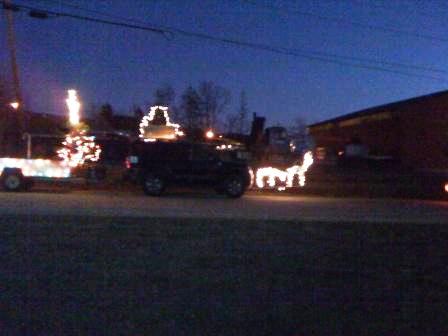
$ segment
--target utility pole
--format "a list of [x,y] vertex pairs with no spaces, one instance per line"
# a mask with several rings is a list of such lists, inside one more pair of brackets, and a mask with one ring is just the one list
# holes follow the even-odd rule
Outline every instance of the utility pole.
[[4,3],[6,8],[4,11],[6,17],[7,27],[7,33],[8,45],[10,53],[10,57],[13,80],[15,100],[21,105],[22,103],[22,99],[20,87],[19,73],[18,69],[16,53],[16,43],[14,27],[14,21],[12,11],[12,9],[8,9],[8,7],[13,7],[9,0],[5,0]]
[[15,109],[16,115],[12,115],[9,121],[17,127],[14,138],[18,138],[13,140],[13,147],[16,147],[15,150],[19,149],[24,128],[24,123],[23,102],[20,85],[18,65],[17,62],[16,41],[14,27],[14,20],[13,16],[14,6],[9,0],[5,0],[3,3],[4,13],[6,18],[7,30],[7,38],[11,65],[14,95],[14,103],[10,105]]

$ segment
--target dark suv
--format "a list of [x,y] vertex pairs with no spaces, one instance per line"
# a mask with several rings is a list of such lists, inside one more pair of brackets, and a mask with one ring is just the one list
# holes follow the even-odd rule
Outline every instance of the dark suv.
[[208,144],[183,142],[146,142],[138,141],[132,145],[131,154],[126,160],[126,165],[128,169],[128,176],[142,185],[144,191],[147,195],[158,196],[170,185],[188,185],[192,186],[203,185],[211,186],[219,193],[225,194],[229,197],[236,198],[242,196],[250,183],[250,178],[248,166],[244,161],[235,159],[223,159],[215,147]]

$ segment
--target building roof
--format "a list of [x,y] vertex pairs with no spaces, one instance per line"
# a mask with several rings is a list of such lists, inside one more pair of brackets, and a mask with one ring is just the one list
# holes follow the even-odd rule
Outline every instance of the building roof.
[[448,98],[448,90],[444,90],[430,94],[416,97],[382,105],[354,112],[334,118],[326,120],[316,123],[309,125],[308,128],[311,128],[329,123],[337,122],[357,117],[370,115],[381,112],[385,110],[392,110],[405,107],[407,105],[425,101],[426,100],[447,95]]

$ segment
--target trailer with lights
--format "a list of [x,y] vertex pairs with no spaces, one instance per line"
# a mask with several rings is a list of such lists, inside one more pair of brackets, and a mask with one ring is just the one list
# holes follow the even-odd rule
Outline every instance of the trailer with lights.
[[30,189],[35,181],[57,181],[68,180],[71,176],[71,169],[61,161],[50,160],[46,159],[33,159],[11,158],[0,158],[0,167],[1,175],[0,179],[3,189],[7,191],[22,191]]
[[[85,163],[98,161],[100,156],[101,150],[100,146],[94,143],[95,137],[87,135],[87,127],[80,120],[79,112],[81,105],[78,99],[76,90],[68,90],[68,95],[66,102],[69,112],[70,131],[62,141],[60,137],[53,135],[40,135],[25,133],[23,137],[26,141],[26,158],[22,158],[6,157],[0,158],[0,181],[3,188],[8,191],[20,191],[29,189],[35,181],[68,181],[73,178],[73,171],[80,168]],[[49,153],[34,153],[39,157],[33,158],[32,151],[32,141],[33,137],[48,139],[57,139],[57,148],[52,148]]]
[[68,162],[60,158],[48,158],[48,155],[40,155],[32,152],[33,144],[33,139],[39,139],[47,143],[46,149],[50,149],[49,142],[60,143],[60,137],[54,135],[40,134],[31,134],[27,133],[23,135],[26,142],[26,158],[0,157],[0,179],[1,187],[7,191],[23,191],[28,190],[33,186],[35,182],[68,182],[80,179],[73,177],[73,169]]

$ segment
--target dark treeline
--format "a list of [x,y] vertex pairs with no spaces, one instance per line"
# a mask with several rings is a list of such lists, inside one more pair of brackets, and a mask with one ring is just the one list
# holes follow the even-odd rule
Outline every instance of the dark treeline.
[[[235,112],[230,110],[231,95],[229,90],[210,81],[203,81],[197,87],[189,86],[178,95],[170,84],[164,84],[158,87],[153,93],[151,98],[144,108],[135,105],[131,107],[129,114],[138,119],[148,112],[149,106],[160,105],[169,107],[170,115],[171,120],[180,124],[188,129],[213,129],[231,133],[247,133],[249,130],[249,122],[250,114],[248,106],[247,95],[245,91],[241,91],[239,105]],[[109,102],[99,106],[90,106],[87,113],[91,118],[95,120],[95,125],[100,128],[107,128],[111,120],[118,115],[122,115],[124,113],[117,113]]]
[[[164,84],[155,89],[144,106],[132,105],[128,111],[117,111],[109,102],[101,105],[89,104],[84,105],[83,119],[92,131],[124,131],[130,134],[138,135],[138,123],[149,110],[150,106],[157,105],[168,106],[171,120],[182,125],[185,129],[194,130],[203,130],[212,129],[220,132],[236,134],[249,134],[252,112],[249,107],[248,96],[244,90],[240,92],[237,98],[237,104],[230,104],[232,98],[229,90],[211,81],[204,81],[195,86],[188,86],[178,94],[171,84]],[[0,77],[0,152],[9,151],[7,146],[23,147],[22,135],[18,127],[12,127],[18,123],[18,113],[10,108],[9,104],[12,98],[11,91]],[[52,134],[61,136],[65,133],[67,126],[65,116],[42,113],[35,113],[26,107],[24,119],[27,132],[38,134]],[[291,137],[302,143],[306,133],[306,124],[304,118],[296,117],[288,126],[288,130]]]

